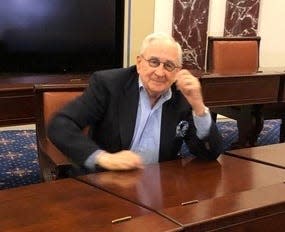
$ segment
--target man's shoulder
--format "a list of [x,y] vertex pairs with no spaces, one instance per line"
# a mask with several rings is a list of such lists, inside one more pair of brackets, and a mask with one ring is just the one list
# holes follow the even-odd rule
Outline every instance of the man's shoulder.
[[129,88],[130,86],[134,86],[135,83],[137,83],[138,77],[136,66],[131,66],[127,68],[109,69],[95,72],[92,76],[90,80],[90,85],[93,86],[104,86],[104,88],[108,89],[113,92],[121,91],[124,88]]
[[93,77],[99,78],[110,79],[117,79],[121,77],[124,78],[128,78],[132,76],[137,76],[137,71],[136,66],[129,66],[131,67],[123,68],[119,68],[109,69],[105,70],[97,71],[93,73]]

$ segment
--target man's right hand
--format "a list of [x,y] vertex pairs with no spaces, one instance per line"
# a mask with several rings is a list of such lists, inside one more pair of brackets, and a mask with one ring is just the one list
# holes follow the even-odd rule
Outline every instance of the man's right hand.
[[119,152],[113,153],[109,153],[104,151],[98,154],[96,158],[96,164],[97,164],[102,167],[109,170],[129,170],[139,168],[143,168],[143,162],[140,156],[137,154],[129,150],[124,150]]

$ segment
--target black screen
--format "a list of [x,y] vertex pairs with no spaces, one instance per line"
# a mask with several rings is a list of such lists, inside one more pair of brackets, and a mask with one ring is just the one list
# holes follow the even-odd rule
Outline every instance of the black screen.
[[0,0],[0,72],[40,72],[51,73],[60,72],[90,72],[100,69],[117,67],[121,67],[123,62],[123,43],[124,5],[123,0]]

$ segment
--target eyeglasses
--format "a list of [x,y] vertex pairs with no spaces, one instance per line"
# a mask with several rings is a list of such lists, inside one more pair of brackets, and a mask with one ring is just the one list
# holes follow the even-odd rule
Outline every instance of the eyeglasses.
[[146,59],[142,54],[141,56],[144,60],[148,62],[149,66],[155,68],[155,67],[159,67],[162,62],[164,69],[168,71],[169,72],[175,71],[173,70],[176,68],[180,68],[180,66],[175,65],[173,62],[169,61],[163,62],[158,59],[159,58],[153,57],[149,59]]

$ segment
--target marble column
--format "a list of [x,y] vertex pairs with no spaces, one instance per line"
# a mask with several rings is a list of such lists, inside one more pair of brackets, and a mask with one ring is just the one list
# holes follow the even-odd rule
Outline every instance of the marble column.
[[183,65],[186,69],[204,71],[205,59],[206,44],[207,38],[208,18],[209,6],[209,0],[174,0],[173,15],[173,29],[172,33],[174,38],[180,43],[183,49]]
[[227,0],[226,5],[225,25],[224,30],[224,36],[228,37],[237,36],[257,36],[258,23],[260,0]]

